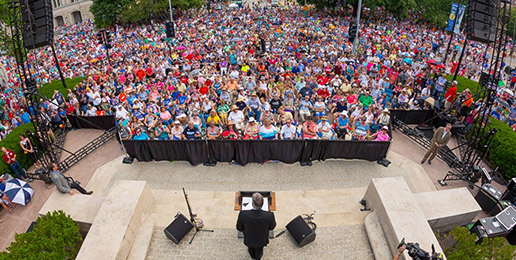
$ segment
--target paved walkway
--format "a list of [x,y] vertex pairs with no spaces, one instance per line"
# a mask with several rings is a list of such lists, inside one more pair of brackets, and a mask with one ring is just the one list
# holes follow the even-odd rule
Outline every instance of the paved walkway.
[[[271,240],[268,246],[264,248],[264,255],[263,260],[282,259],[319,260],[352,259],[363,260],[374,259],[365,230],[364,225],[348,225],[350,226],[328,227],[317,228],[316,233],[316,239],[312,243],[300,248],[295,242],[288,232],[278,238]],[[212,233],[206,232],[202,232],[197,235],[192,244],[187,244],[195,232],[190,232],[177,246],[163,234],[164,227],[157,227],[154,231],[150,248],[147,256],[147,260],[175,259],[202,260],[210,260],[214,259],[221,260],[229,260],[250,259],[242,239],[237,239],[237,234],[235,229],[217,229]]]
[[[30,184],[35,191],[35,195],[29,204],[25,206],[18,205],[15,209],[13,214],[10,214],[5,210],[0,211],[0,239],[0,251],[3,251],[14,239],[15,234],[26,232],[31,223],[37,219],[40,210],[50,195],[55,189],[54,185],[47,188],[42,181],[35,181]],[[97,168],[118,157],[123,154],[117,141],[113,140],[77,164],[65,174],[71,176],[76,180],[79,180],[85,186]],[[75,151],[104,132],[103,131],[95,130],[82,129],[69,132],[65,143],[64,148],[71,151]],[[62,157],[68,156],[64,151]]]
[[[106,166],[102,174],[92,177],[91,186],[87,187],[94,190],[101,187],[100,194],[117,179],[134,180],[145,180],[151,189],[168,190],[179,190],[183,187],[188,190],[209,191],[267,190],[279,191],[337,189],[361,187],[366,187],[372,178],[400,176],[405,178],[415,192],[419,192],[435,190],[422,167],[412,161],[408,160],[393,152],[388,156],[394,163],[387,167],[371,162],[359,160],[329,160],[322,162],[314,161],[312,167],[303,167],[298,164],[269,163],[265,164],[249,164],[243,167],[226,163],[218,163],[216,167],[192,166],[185,161],[169,162],[135,162],[129,165],[120,163],[122,159],[114,161]],[[111,183],[105,182],[111,178]]]

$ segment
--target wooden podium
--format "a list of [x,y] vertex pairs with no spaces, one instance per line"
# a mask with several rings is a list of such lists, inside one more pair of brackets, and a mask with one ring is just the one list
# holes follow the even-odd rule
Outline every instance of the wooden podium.
[[251,197],[253,193],[259,192],[264,198],[268,198],[269,206],[270,211],[276,211],[276,209],[275,192],[267,191],[240,191],[235,193],[235,198],[234,211],[241,211],[242,207],[242,201],[243,197]]
[[[237,211],[241,211],[242,207],[242,201],[244,197],[251,197],[253,193],[259,192],[264,198],[265,199],[266,197],[269,204],[269,211],[275,211],[276,209],[275,192],[267,191],[240,191],[235,193],[235,199],[234,210]],[[274,236],[274,231],[270,229],[269,234],[269,238],[273,238]],[[238,238],[243,238],[244,236],[242,232],[238,231]]]

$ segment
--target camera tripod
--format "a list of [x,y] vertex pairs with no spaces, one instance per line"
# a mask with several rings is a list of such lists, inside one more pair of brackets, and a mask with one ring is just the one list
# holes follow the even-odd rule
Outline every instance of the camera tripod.
[[196,216],[198,215],[193,213],[188,199],[188,195],[183,187],[183,192],[187,206],[189,211],[190,219],[191,222],[195,228],[195,232],[192,238],[190,239],[189,244],[191,244],[196,236],[198,232],[202,231],[205,232],[214,232],[214,230],[207,229],[203,229],[204,225],[204,223],[201,219]]

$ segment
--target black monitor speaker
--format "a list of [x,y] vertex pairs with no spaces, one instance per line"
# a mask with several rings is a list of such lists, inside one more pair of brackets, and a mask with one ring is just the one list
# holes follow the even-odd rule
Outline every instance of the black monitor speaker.
[[179,213],[178,213],[175,218],[175,219],[170,225],[165,228],[164,232],[166,236],[170,239],[176,244],[177,244],[193,229],[193,225],[183,214]]
[[316,236],[315,232],[310,228],[301,216],[297,216],[297,217],[293,219],[290,223],[288,223],[286,227],[289,232],[292,236],[298,245],[298,246],[302,247],[314,241]]

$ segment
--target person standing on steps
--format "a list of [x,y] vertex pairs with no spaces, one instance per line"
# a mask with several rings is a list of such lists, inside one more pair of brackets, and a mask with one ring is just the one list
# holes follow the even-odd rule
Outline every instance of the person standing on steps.
[[428,158],[428,164],[431,165],[431,162],[438,153],[439,153],[440,149],[448,143],[451,137],[452,133],[451,134],[452,125],[448,123],[445,127],[439,127],[435,132],[432,139],[431,140],[431,145],[429,149],[423,158],[421,162],[422,165]]

